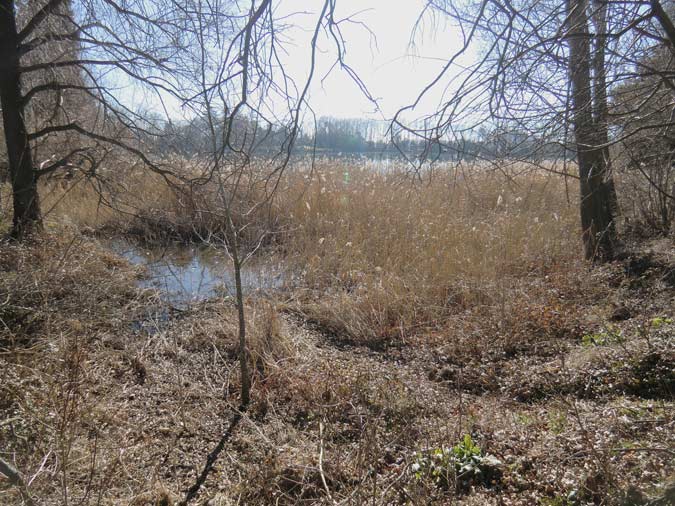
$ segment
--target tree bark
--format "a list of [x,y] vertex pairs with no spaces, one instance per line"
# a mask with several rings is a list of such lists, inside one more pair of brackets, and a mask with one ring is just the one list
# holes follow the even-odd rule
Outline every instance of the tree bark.
[[650,0],[650,4],[652,9],[652,12],[659,22],[667,37],[673,47],[675,48],[675,25],[669,15],[665,10],[661,4],[660,0]]
[[0,0],[0,98],[9,165],[9,172],[12,189],[14,210],[12,236],[21,240],[27,233],[41,228],[42,224],[36,178],[24,116],[24,109],[20,86],[19,55],[19,40],[17,32],[14,0]]
[[[247,342],[245,312],[245,305],[244,294],[241,276],[242,261],[240,257],[239,242],[235,228],[232,221],[229,207],[226,207],[226,231],[228,238],[228,247],[232,260],[235,278],[235,295],[238,319],[239,356],[241,380],[241,403],[240,410],[245,411],[250,403],[251,375],[249,364],[250,358],[250,353]],[[221,181],[220,186],[222,202],[226,202],[224,190]]]
[[607,90],[606,50],[608,27],[608,12],[606,0],[592,0],[592,21],[595,33],[593,48],[593,93],[594,97],[593,116],[597,138],[595,146],[602,146],[602,151],[604,162],[602,169],[603,181],[608,194],[607,211],[612,218],[609,228],[610,237],[616,237],[615,219],[620,210],[613,176],[609,145],[609,112]]
[[[236,301],[238,315],[239,351],[240,368],[241,376],[241,411],[246,410],[250,402],[251,376],[249,365],[249,360],[250,354],[247,341],[243,290],[241,278],[241,264],[237,251],[233,255],[233,259],[235,279]],[[236,246],[232,249],[236,251]]]
[[568,36],[569,46],[569,76],[571,84],[573,121],[580,180],[580,209],[583,241],[585,257],[592,260],[607,260],[613,258],[614,232],[613,217],[609,184],[605,184],[606,163],[602,145],[598,144],[597,126],[593,112],[593,89],[591,83],[591,58],[588,10],[587,0],[568,0],[567,4],[570,27]]

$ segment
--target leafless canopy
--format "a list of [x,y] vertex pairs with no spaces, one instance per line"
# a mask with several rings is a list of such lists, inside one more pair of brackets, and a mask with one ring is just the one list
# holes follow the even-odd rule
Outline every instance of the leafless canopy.
[[[173,183],[180,182],[196,185],[210,181],[226,167],[231,175],[250,163],[252,155],[264,151],[267,160],[266,175],[272,191],[289,159],[305,113],[319,44],[329,44],[336,55],[335,67],[341,67],[365,89],[344,59],[344,43],[340,26],[351,18],[335,18],[336,0],[326,0],[318,5],[318,12],[284,12],[280,3],[264,0],[244,4],[232,1],[116,0],[45,0],[41,2],[5,2],[3,22],[9,27],[0,44],[6,56],[3,107],[11,121],[5,121],[5,132],[8,136],[8,157],[16,201],[24,203],[14,210],[19,223],[39,221],[39,205],[35,182],[39,177],[65,169],[105,179],[98,169],[111,151],[121,152]],[[204,141],[199,154],[209,153],[189,173],[176,171],[167,156],[167,134],[172,132],[180,118],[199,119]],[[296,47],[286,34],[300,24],[311,32],[305,47]],[[305,52],[307,65],[304,69],[288,70],[288,52]]]
[[[606,87],[616,104],[622,102],[618,95],[624,86],[651,75],[653,81],[648,88],[653,94],[658,89],[672,88],[674,74],[669,64],[673,57],[671,41],[658,13],[662,11],[658,2],[626,2],[622,1],[594,2],[588,9],[590,18],[596,20],[601,13],[606,25],[596,24],[585,34],[569,22],[568,6],[564,3],[541,0],[518,2],[487,0],[476,2],[455,2],[432,0],[427,3],[425,11],[417,22],[419,27],[424,16],[436,16],[450,21],[462,34],[462,45],[448,60],[433,81],[426,85],[415,102],[399,111],[394,121],[395,125],[420,137],[441,142],[450,138],[468,138],[480,130],[535,136],[544,141],[536,146],[542,151],[547,143],[570,149],[569,128],[572,122],[569,74],[569,39],[577,37],[587,37],[593,45],[594,51],[603,47]],[[445,89],[441,105],[434,114],[426,117],[422,127],[405,122],[403,118],[413,112],[425,98],[438,88]],[[610,110],[610,124],[627,123],[637,114],[633,110]],[[651,122],[640,126],[639,130],[661,130],[672,123],[655,119]],[[636,134],[637,128],[627,128],[611,138],[614,144]],[[672,100],[661,104],[664,111],[672,111]],[[663,59],[656,65],[653,58],[659,53]],[[466,66],[467,54],[476,55]],[[664,13],[664,21],[669,24],[669,17]],[[644,100],[650,97],[644,89]]]
[[[667,215],[674,208],[670,191],[675,109],[673,65],[675,30],[667,9],[657,1],[571,0],[566,2],[493,0],[465,1],[429,0],[417,24],[419,29],[428,18],[449,23],[461,34],[461,46],[449,58],[433,80],[423,88],[416,101],[398,112],[392,122],[392,132],[403,131],[428,143],[417,164],[446,150],[461,150],[460,157],[483,158],[503,167],[504,161],[524,161],[580,180],[582,224],[586,257],[612,257],[615,216],[619,208],[612,174],[621,166],[638,170],[661,199]],[[441,89],[442,100],[434,112],[411,122],[410,118]],[[568,161],[576,156],[578,169],[570,170]],[[646,161],[646,151],[659,152]]]

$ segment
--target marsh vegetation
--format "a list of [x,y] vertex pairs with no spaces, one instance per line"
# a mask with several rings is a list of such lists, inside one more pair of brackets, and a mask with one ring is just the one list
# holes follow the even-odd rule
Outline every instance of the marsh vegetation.
[[[283,266],[284,276],[272,286],[247,284],[246,301],[252,381],[251,404],[202,488],[198,500],[212,504],[448,504],[566,504],[615,501],[663,496],[673,461],[673,255],[668,239],[653,239],[623,259],[596,269],[581,260],[575,196],[566,197],[564,178],[516,167],[502,173],[479,167],[445,167],[412,185],[404,172],[379,173],[330,160],[312,174],[299,165],[287,173],[278,195],[258,225],[270,234],[249,262]],[[30,479],[30,492],[44,504],[171,504],[181,500],[240,403],[236,310],[227,290],[208,291],[184,306],[147,281],[158,260],[189,271],[200,256],[176,254],[176,241],[182,240],[182,253],[198,247],[185,225],[194,214],[169,192],[150,193],[151,179],[122,194],[133,213],[98,207],[99,195],[85,182],[44,186],[46,241],[2,246],[2,433],[3,450]],[[132,241],[138,252],[153,251],[155,260],[140,260],[110,246],[110,235]],[[217,241],[219,225],[215,222],[206,254],[226,259],[225,243]],[[17,487],[2,490],[6,503],[21,503]]]
[[675,270],[675,113],[675,30],[672,1],[413,0],[402,2],[332,0],[290,1],[112,0],[3,0],[0,4],[0,357],[0,504],[15,506],[358,505],[668,506],[675,503]]

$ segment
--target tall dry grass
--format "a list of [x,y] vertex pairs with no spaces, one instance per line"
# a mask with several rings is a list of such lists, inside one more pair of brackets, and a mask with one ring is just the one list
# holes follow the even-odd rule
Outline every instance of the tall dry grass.
[[[576,259],[579,251],[577,205],[560,176],[513,167],[499,171],[477,166],[439,167],[414,181],[403,168],[380,171],[340,161],[322,161],[312,170],[300,164],[289,168],[270,204],[249,213],[255,202],[255,194],[250,192],[238,203],[236,220],[255,238],[266,230],[269,244],[280,250],[304,290],[297,290],[292,308],[326,329],[353,339],[386,340],[412,332],[419,327],[435,326],[447,313],[478,305],[503,306],[518,282],[533,273],[544,275]],[[159,177],[140,171],[131,171],[104,190],[102,198],[91,183],[47,183],[42,194],[49,219],[72,222],[75,226],[145,234],[155,237],[194,238],[222,232],[222,205],[214,185],[198,187],[188,197],[167,187]]]
[[237,174],[226,175],[221,178],[205,176],[203,167],[177,162],[173,177],[168,179],[139,167],[120,167],[116,170],[108,169],[104,175],[94,178],[84,176],[70,179],[55,179],[42,181],[40,189],[44,214],[48,222],[68,222],[83,229],[116,234],[133,235],[150,242],[198,242],[210,239],[221,243],[226,237],[226,218],[229,214],[238,233],[239,243],[251,248],[276,229],[275,218],[270,212],[269,180],[257,166]]
[[[70,180],[56,179],[42,181],[40,188],[43,211],[47,222],[70,223],[80,228],[113,233],[143,235],[148,239],[177,239],[205,228],[205,216],[199,212],[199,203],[186,198],[179,187],[172,187],[159,175],[137,168],[133,168],[106,175],[102,179],[77,177]],[[212,189],[208,190],[202,198],[211,198]],[[214,205],[204,205],[205,211]]]
[[318,175],[306,185],[299,184],[303,174],[292,174],[285,193],[280,196],[279,208],[288,218],[283,244],[290,258],[303,275],[303,284],[315,290],[314,297],[302,301],[302,310],[318,323],[353,337],[388,338],[421,325],[433,325],[448,311],[483,304],[500,304],[513,280],[525,277],[534,272],[543,273],[561,267],[579,254],[577,204],[568,201],[564,182],[556,176],[540,172],[511,175],[474,167],[458,167],[441,169],[424,181],[412,184],[402,171],[385,174],[334,163],[318,170]]

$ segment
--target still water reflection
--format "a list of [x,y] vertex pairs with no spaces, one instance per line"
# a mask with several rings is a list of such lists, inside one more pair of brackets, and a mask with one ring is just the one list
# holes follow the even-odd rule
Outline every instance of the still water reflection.
[[[131,262],[144,267],[146,273],[138,283],[143,287],[156,289],[162,301],[175,306],[185,306],[191,303],[221,295],[234,296],[235,289],[234,274],[229,257],[224,251],[213,247],[178,244],[151,248],[123,240],[116,240],[110,244],[111,249]],[[242,270],[242,283],[245,294],[258,290],[267,290],[279,288],[283,285],[285,277],[284,265],[280,262],[268,259],[252,259],[247,262]]]

